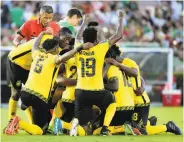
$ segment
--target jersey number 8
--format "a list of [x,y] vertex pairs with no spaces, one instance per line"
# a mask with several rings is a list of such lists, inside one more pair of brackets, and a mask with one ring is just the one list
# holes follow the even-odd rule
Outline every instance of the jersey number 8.
[[84,77],[93,77],[95,74],[96,62],[95,58],[87,58],[85,59],[83,58],[78,59],[81,61],[81,76]]

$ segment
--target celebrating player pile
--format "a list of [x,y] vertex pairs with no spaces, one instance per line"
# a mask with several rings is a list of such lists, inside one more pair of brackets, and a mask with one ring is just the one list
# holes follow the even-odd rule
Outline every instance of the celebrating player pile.
[[[12,96],[9,103],[9,118],[10,120],[3,133],[10,135],[17,134],[19,128],[33,135],[41,135],[51,133],[58,135],[65,133],[71,136],[98,135],[107,136],[113,134],[146,135],[157,134],[163,132],[170,132],[178,135],[182,134],[180,130],[171,120],[165,125],[156,126],[157,118],[154,116],[148,119],[150,102],[148,95],[144,90],[144,80],[141,76],[139,66],[132,60],[128,58],[123,58],[122,54],[119,48],[116,44],[122,37],[123,26],[122,21],[125,15],[125,11],[118,10],[118,25],[115,35],[104,41],[99,41],[98,36],[98,22],[89,22],[89,15],[84,15],[83,22],[75,38],[75,44],[71,46],[72,36],[74,36],[74,27],[66,28],[64,22],[71,26],[73,25],[68,22],[76,23],[72,26],[76,26],[79,22],[81,15],[80,11],[76,8],[69,10],[68,18],[58,24],[62,26],[57,34],[52,35],[54,31],[58,30],[58,26],[54,26],[46,30],[40,31],[37,38],[20,45],[9,53],[7,65],[8,82],[12,90]],[[29,123],[16,116],[16,102],[20,96],[22,103],[20,108],[28,113]],[[50,15],[47,8],[43,7],[41,13],[46,12],[46,17]],[[22,82],[25,85],[22,87]]]

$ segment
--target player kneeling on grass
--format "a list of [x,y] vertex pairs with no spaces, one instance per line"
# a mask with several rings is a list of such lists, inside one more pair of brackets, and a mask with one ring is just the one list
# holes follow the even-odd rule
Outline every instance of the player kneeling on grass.
[[[114,116],[110,124],[109,131],[110,129],[111,133],[123,132],[124,130],[124,125],[123,127],[124,123],[130,131],[133,131],[131,127],[131,125],[126,124],[127,121],[131,121],[132,113],[133,115],[134,105],[134,99],[132,93],[131,82],[129,82],[130,78],[123,72],[117,67],[113,65],[106,63],[106,65],[104,69],[104,76],[106,80],[107,84],[105,84],[105,89],[110,90],[114,94],[116,102],[116,111]],[[116,58],[116,55],[121,53],[120,52],[119,50],[114,44],[108,51],[106,55],[106,58]],[[100,128],[99,128],[95,130],[93,134],[99,134]],[[127,67],[128,72],[132,72],[130,68],[129,70]],[[114,126],[120,126],[118,127],[112,127]]]
[[8,125],[4,132],[6,133],[4,134],[15,134],[18,132],[18,128],[24,129],[27,132],[34,135],[41,135],[45,133],[47,129],[48,125],[49,122],[51,118],[49,110],[50,109],[52,97],[51,92],[54,83],[58,73],[59,66],[61,63],[66,61],[72,57],[78,52],[84,49],[88,49],[94,45],[90,43],[86,43],[81,46],[76,48],[65,54],[61,56],[57,55],[59,51],[58,48],[59,48],[59,44],[58,39],[49,39],[45,41],[42,45],[42,51],[38,48],[41,38],[46,32],[42,32],[36,40],[32,49],[32,53],[33,61],[31,65],[31,67],[28,79],[21,93],[21,98],[24,108],[26,108],[30,106],[32,106],[33,110],[33,118],[34,124],[30,124],[22,120],[17,116],[12,119],[11,120]]
[[[135,107],[134,109],[134,113],[132,117],[132,121],[133,121],[132,125],[140,130],[141,134],[148,134],[148,135],[161,133],[162,132],[170,132],[178,135],[182,133],[181,132],[179,128],[171,121],[170,121],[165,125],[154,126],[156,125],[156,117],[151,117],[148,122],[149,111],[150,101],[149,97],[145,91],[144,88],[145,84],[143,79],[140,75],[140,71],[139,67],[136,63],[136,62],[128,58],[123,58],[118,55],[117,56],[116,60],[111,58],[112,59],[107,59],[106,62],[110,63],[118,67],[123,71],[127,73],[131,78],[132,86],[134,91],[133,92]],[[134,71],[130,74],[126,68],[126,67],[134,69],[132,70]],[[149,125],[151,124],[152,126]]]

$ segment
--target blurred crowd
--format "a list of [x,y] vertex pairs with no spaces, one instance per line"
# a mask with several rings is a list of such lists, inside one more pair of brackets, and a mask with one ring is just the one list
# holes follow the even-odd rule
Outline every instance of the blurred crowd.
[[179,52],[183,49],[183,16],[184,14],[182,1],[161,1],[157,0],[152,2],[146,1],[142,2],[138,1],[123,1],[119,2],[117,1],[113,2],[87,1],[80,2],[76,1],[64,1],[66,2],[58,1],[43,2],[29,1],[7,1],[1,2],[1,28],[2,32],[1,37],[1,46],[7,46],[12,45],[12,41],[19,27],[26,21],[31,19],[35,19],[39,13],[40,7],[45,4],[52,6],[55,12],[54,19],[56,21],[58,21],[66,16],[67,11],[72,7],[78,7],[84,13],[90,13],[91,20],[99,21],[101,28],[101,38],[107,38],[114,33],[117,25],[117,20],[116,9],[124,9],[127,14],[123,21],[124,25],[124,29],[123,34],[124,35],[123,42],[144,42],[157,43],[161,47],[169,47],[174,48],[175,54],[177,54],[182,61],[183,59],[183,52]]

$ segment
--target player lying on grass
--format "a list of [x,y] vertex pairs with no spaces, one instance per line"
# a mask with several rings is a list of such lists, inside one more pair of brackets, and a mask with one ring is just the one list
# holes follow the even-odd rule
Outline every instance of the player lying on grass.
[[[94,45],[88,42],[79,47],[76,48],[65,54],[61,56],[57,55],[59,51],[59,40],[55,38],[51,39],[47,39],[42,45],[42,49],[38,48],[40,41],[42,37],[46,32],[42,32],[36,40],[32,49],[32,53],[33,61],[31,65],[31,67],[28,79],[24,87],[21,92],[22,108],[22,109],[26,109],[27,107],[32,106],[33,110],[33,120],[34,124],[30,124],[22,120],[17,116],[12,119],[11,120],[8,125],[4,132],[6,133],[4,134],[15,134],[18,132],[18,128],[24,129],[26,131],[31,134],[36,135],[41,135],[45,133],[45,130],[47,130],[48,124],[51,118],[49,110],[50,110],[51,103],[52,97],[51,91],[53,87],[53,85],[57,76],[58,70],[61,63],[66,61],[71,58],[78,52],[82,50],[91,48]],[[70,38],[65,38],[66,46],[68,42],[69,43],[68,39],[72,39]]]

